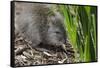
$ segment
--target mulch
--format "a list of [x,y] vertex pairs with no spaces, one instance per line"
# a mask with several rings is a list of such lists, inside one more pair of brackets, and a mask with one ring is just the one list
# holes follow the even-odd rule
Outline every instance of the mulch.
[[14,41],[15,47],[14,45],[15,49],[14,47],[15,57],[14,56],[15,60],[15,65],[18,66],[24,66],[37,65],[41,65],[56,64],[63,64],[67,63],[65,64],[70,63],[74,63],[75,61],[73,60],[75,60],[74,56],[74,52],[72,46],[70,45],[71,46],[66,48],[69,49],[71,53],[70,54],[66,54],[66,53],[62,51],[57,51],[60,49],[58,48],[54,48],[54,50],[50,50],[46,51],[47,50],[41,51],[31,47],[31,44],[33,44],[29,41],[28,41],[21,36],[20,35],[16,35],[15,38],[15,43]]

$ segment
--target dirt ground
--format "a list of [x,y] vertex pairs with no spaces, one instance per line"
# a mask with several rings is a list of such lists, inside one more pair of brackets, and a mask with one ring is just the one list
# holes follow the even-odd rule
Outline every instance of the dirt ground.
[[[31,44],[31,42],[26,40],[22,37],[20,35],[16,35],[15,38],[15,49],[14,50],[15,54],[15,58],[14,56],[15,60],[15,65],[18,66],[25,66],[36,65],[40,65],[55,64],[61,64],[70,63],[74,63],[74,52],[72,47],[69,43],[68,45],[69,45],[67,48],[68,52],[69,51],[67,55],[64,51],[59,51],[59,48],[55,48],[51,47],[54,49],[41,51],[31,47],[32,42]],[[40,47],[42,45],[41,43]],[[41,47],[40,49],[42,49]]]

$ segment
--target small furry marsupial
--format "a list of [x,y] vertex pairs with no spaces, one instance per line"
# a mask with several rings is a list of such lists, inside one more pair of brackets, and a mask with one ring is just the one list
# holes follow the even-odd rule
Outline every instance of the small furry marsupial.
[[16,1],[15,6],[15,31],[20,33],[24,33],[23,34],[26,39],[31,41],[32,43],[31,47],[32,45],[32,47],[36,47],[41,43],[45,45],[51,46],[50,45],[58,47],[60,47],[64,44],[66,44],[67,36],[66,37],[66,32],[64,26],[63,18],[59,12],[57,11],[52,11],[52,9],[51,9],[53,5],[54,4],[47,4],[31,3],[27,3],[19,2],[17,3]]

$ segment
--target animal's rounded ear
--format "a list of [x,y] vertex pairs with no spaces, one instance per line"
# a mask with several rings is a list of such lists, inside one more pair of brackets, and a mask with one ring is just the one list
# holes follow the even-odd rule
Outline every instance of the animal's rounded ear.
[[57,19],[62,20],[60,21],[64,21],[64,18],[60,12],[55,12],[56,15],[55,15]]

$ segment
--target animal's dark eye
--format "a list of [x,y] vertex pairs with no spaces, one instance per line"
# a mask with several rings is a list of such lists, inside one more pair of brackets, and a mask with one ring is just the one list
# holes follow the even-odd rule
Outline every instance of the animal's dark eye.
[[58,34],[62,33],[59,31],[54,32],[57,34]]

